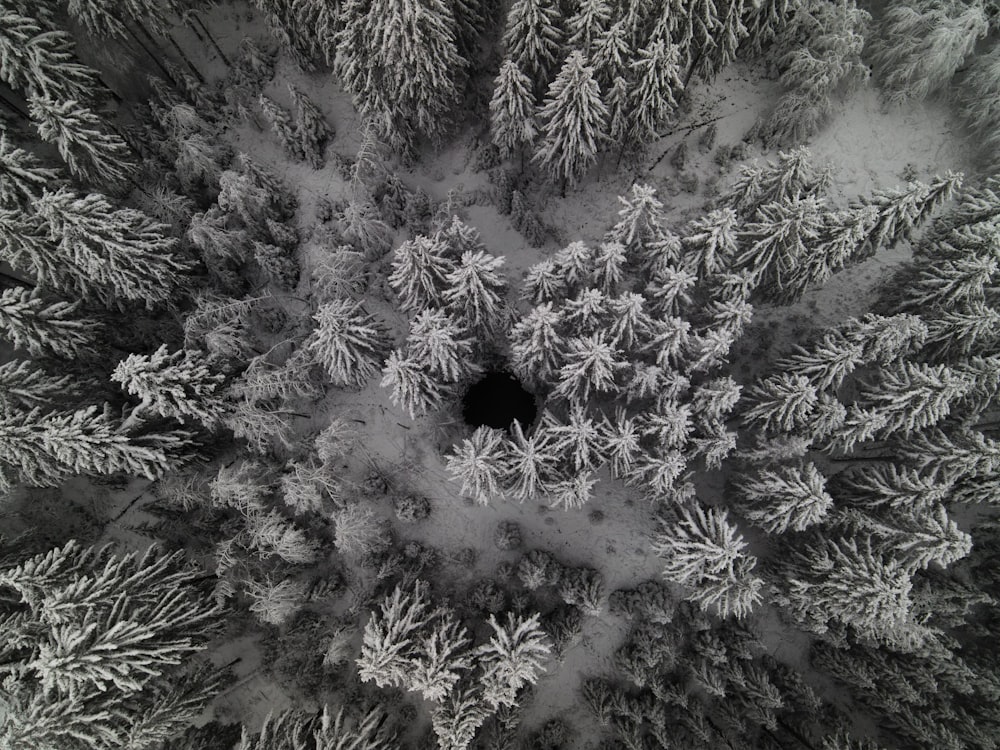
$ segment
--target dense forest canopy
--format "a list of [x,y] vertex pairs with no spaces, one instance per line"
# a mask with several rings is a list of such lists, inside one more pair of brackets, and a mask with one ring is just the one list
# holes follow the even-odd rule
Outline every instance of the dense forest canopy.
[[980,0],[669,0],[0,0],[0,750],[265,750],[729,748],[992,750],[1000,746],[1000,617],[1000,5]]

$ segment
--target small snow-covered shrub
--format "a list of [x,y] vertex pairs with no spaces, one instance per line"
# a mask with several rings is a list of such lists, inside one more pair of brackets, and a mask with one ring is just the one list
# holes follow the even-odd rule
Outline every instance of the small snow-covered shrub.
[[585,614],[596,616],[600,614],[602,609],[601,603],[604,598],[605,590],[603,576],[596,570],[589,568],[565,568],[561,576],[558,587],[560,596],[566,603],[578,606]]
[[494,533],[494,544],[498,549],[506,551],[518,548],[522,542],[522,538],[520,526],[515,521],[501,521],[497,526]]
[[391,539],[383,521],[369,507],[354,504],[337,511],[331,516],[334,523],[334,543],[338,551],[345,555],[356,557],[384,552],[391,545]]
[[541,550],[532,550],[522,557],[518,564],[517,573],[519,579],[526,588],[534,590],[543,586],[554,586],[558,584],[561,578],[563,570],[559,562],[548,552]]
[[407,523],[414,523],[425,519],[429,517],[431,513],[431,508],[429,500],[425,497],[410,495],[397,497],[394,501],[394,509],[396,517],[401,521]]
[[480,613],[497,614],[503,611],[506,605],[506,590],[493,579],[482,579],[470,591],[468,595],[468,604]]

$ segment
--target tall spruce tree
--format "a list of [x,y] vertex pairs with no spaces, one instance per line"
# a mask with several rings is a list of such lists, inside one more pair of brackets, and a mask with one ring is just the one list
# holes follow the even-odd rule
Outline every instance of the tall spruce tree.
[[0,569],[0,583],[6,616],[0,625],[5,665],[19,676],[16,681],[6,681],[0,691],[6,708],[0,722],[0,746],[28,750],[110,750],[123,747],[154,747],[185,730],[223,685],[221,672],[193,668],[192,660],[221,628],[221,611],[199,579],[205,574],[185,562],[182,552],[168,555],[153,547],[143,554],[118,555],[109,548],[85,548],[72,541],[63,546]]
[[420,137],[439,139],[446,131],[462,85],[466,61],[459,55],[456,43],[456,21],[451,7],[442,0],[373,0],[364,4],[348,3],[345,7],[345,25],[338,35],[336,71],[359,111],[382,140],[400,152],[411,153]]
[[508,12],[502,43],[507,57],[532,81],[534,93],[537,98],[545,89],[552,77],[562,48],[563,34],[560,24],[560,10],[552,0],[515,0]]
[[97,194],[81,196],[65,188],[53,192],[46,192],[35,204],[36,211],[46,222],[52,240],[58,244],[61,253],[74,268],[74,281],[79,293],[99,298],[106,304],[113,304],[116,298],[144,303],[150,308],[169,299],[189,266],[176,252],[177,239],[168,235],[168,227],[157,223],[135,209],[115,209],[104,196]]
[[54,144],[72,174],[84,181],[94,183],[117,193],[127,192],[128,184],[137,169],[130,150],[122,137],[109,131],[106,123],[90,109],[71,99],[58,101],[46,97],[32,96],[29,103],[31,115],[43,140]]
[[502,158],[508,158],[523,148],[530,148],[536,137],[534,98],[530,90],[531,82],[518,68],[514,61],[507,59],[501,65],[499,73],[495,80],[493,94],[490,104],[492,141],[499,149]]
[[36,290],[14,287],[0,292],[0,335],[11,343],[15,349],[20,349],[35,357],[54,356],[71,360],[92,358],[96,354],[101,327],[98,322],[80,313],[81,303],[56,300],[47,300]]
[[596,160],[597,152],[607,137],[607,109],[600,97],[600,89],[594,78],[594,72],[580,52],[574,51],[567,58],[558,75],[550,85],[544,103],[538,111],[542,138],[533,158],[553,177],[561,181],[563,186],[577,182]]

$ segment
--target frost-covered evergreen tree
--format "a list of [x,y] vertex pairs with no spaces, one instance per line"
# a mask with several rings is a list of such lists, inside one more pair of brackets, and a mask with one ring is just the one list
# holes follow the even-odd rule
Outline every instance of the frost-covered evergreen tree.
[[507,474],[503,484],[504,488],[521,501],[530,500],[546,492],[555,475],[558,456],[544,436],[534,432],[530,437],[525,435],[519,422],[515,420],[511,425],[511,434],[505,445],[504,451]]
[[574,14],[567,19],[566,27],[567,37],[565,41],[566,46],[579,50],[589,57],[596,40],[600,38],[609,25],[612,18],[612,7],[607,0],[582,0]]
[[632,54],[628,39],[628,33],[624,19],[618,19],[592,40],[588,58],[595,71],[595,75],[602,92],[610,91],[616,78],[624,81],[627,75]]
[[420,136],[440,139],[448,125],[452,109],[457,102],[466,62],[459,54],[456,43],[456,20],[451,6],[442,0],[374,0],[367,3],[348,3],[344,10],[344,27],[337,35],[336,73],[354,99],[356,107],[382,140],[398,151],[411,152]]
[[408,356],[421,364],[435,376],[450,383],[464,380],[477,371],[473,355],[474,341],[458,321],[441,309],[428,309],[419,312],[412,322],[407,340]]
[[171,296],[189,265],[176,254],[177,240],[167,234],[167,228],[134,209],[114,209],[104,196],[97,194],[80,196],[63,187],[54,192],[46,192],[35,203],[35,209],[46,222],[52,240],[58,244],[60,251],[79,275],[75,282],[80,293],[96,296],[108,305],[115,297],[142,302],[151,308]]
[[900,104],[910,99],[924,99],[946,87],[977,43],[988,31],[987,15],[982,5],[918,0],[912,4],[896,4],[888,8],[881,20],[870,44],[871,58],[881,84],[884,98],[891,103]]
[[559,73],[549,86],[545,100],[538,113],[542,138],[533,157],[551,176],[561,181],[563,185],[576,183],[596,160],[597,151],[607,138],[607,108],[600,97],[600,89],[594,77],[594,72],[580,52],[574,51],[568,56]]
[[615,378],[628,366],[621,360],[621,351],[613,346],[602,333],[595,333],[588,336],[567,339],[563,358],[564,362],[559,368],[558,381],[553,394],[569,401],[586,402],[592,393],[613,393],[619,388]]
[[781,81],[786,90],[772,113],[763,125],[762,134],[767,143],[798,142],[817,132],[828,118],[833,108],[833,97],[839,93],[853,89],[867,79],[868,68],[861,59],[865,33],[872,18],[867,11],[858,8],[854,2],[828,3],[817,0],[809,0],[801,5],[782,33],[779,45],[783,52]]
[[322,750],[393,750],[399,746],[396,735],[387,722],[387,717],[382,707],[375,707],[365,710],[342,706],[335,710],[327,704],[319,714],[290,710],[267,716],[258,732],[252,732],[244,725],[240,742],[234,750],[273,750],[280,747],[289,750],[299,750],[307,746]]
[[722,205],[733,209],[742,220],[752,218],[761,206],[771,203],[784,203],[808,197],[822,197],[831,185],[832,167],[828,164],[818,168],[814,165],[810,150],[803,146],[786,151],[779,151],[777,160],[760,165],[756,164],[741,166],[739,176],[729,189],[722,194],[719,201]]
[[8,139],[8,133],[0,133],[0,207],[12,208],[21,204],[29,203],[39,197],[45,187],[55,187],[60,178],[57,170],[43,166],[40,160],[31,152],[16,146]]
[[32,361],[13,359],[0,366],[0,410],[10,411],[27,410],[36,407],[52,407],[64,401],[77,399],[83,396],[90,383],[68,374],[56,374]]
[[26,411],[13,411],[2,414],[0,426],[0,488],[18,480],[34,486],[55,486],[68,476],[80,474],[108,474],[121,473],[155,479],[182,460],[190,444],[186,433],[165,431],[141,436],[129,436],[119,431],[119,425],[95,405],[74,411],[48,411],[37,408]]
[[332,128],[318,106],[303,92],[293,85],[289,83],[289,90],[292,102],[294,121],[294,132],[298,145],[298,149],[310,162],[315,169],[321,169],[325,162],[325,147],[327,143],[334,135]]
[[427,307],[442,307],[444,302],[443,291],[448,285],[447,278],[456,268],[456,262],[449,257],[450,249],[440,236],[430,237],[420,235],[415,238],[401,244],[395,251],[388,281],[399,297],[400,306],[404,311],[414,313]]
[[738,251],[737,234],[737,215],[731,208],[712,210],[703,218],[694,220],[688,227],[685,236],[681,239],[684,266],[700,278],[712,276],[725,270]]
[[629,136],[638,146],[650,142],[657,137],[660,129],[668,123],[677,105],[675,96],[682,88],[680,76],[680,51],[677,46],[661,39],[656,39],[638,52],[635,58],[630,64],[632,84],[628,95],[629,119],[631,123]]
[[969,376],[942,365],[928,365],[902,362],[898,366],[879,370],[877,382],[863,385],[859,397],[861,403],[878,415],[883,423],[879,433],[884,436],[897,432],[908,435],[936,424],[950,414],[952,405],[967,395],[975,384]]
[[390,398],[394,404],[405,410],[414,420],[441,406],[446,394],[445,388],[425,368],[423,363],[405,355],[397,350],[390,353],[382,370],[381,387],[391,389]]
[[825,479],[813,463],[782,466],[774,470],[762,470],[738,480],[738,488],[744,502],[741,512],[749,520],[772,534],[780,534],[788,530],[801,531],[822,521],[827,517],[833,506],[833,499],[825,488]]
[[8,610],[1,626],[5,664],[19,677],[0,690],[6,707],[0,723],[0,746],[30,750],[106,750],[124,747],[152,747],[184,731],[222,687],[222,675],[212,670],[184,669],[221,628],[221,612],[199,581],[204,573],[185,563],[182,552],[168,555],[153,547],[143,554],[117,555],[109,548],[83,547],[74,541],[0,570],[0,586]]
[[305,154],[303,150],[290,114],[276,102],[262,93],[258,98],[258,105],[271,129],[277,137],[286,153],[290,158],[299,160],[305,158]]
[[[665,237],[665,226],[662,202],[657,198],[655,188],[645,184],[634,184],[628,197],[620,195],[618,199],[622,206],[618,213],[619,219],[608,233],[608,239],[621,243],[625,248],[632,263],[649,269],[658,264],[665,248],[659,244]],[[667,261],[676,260],[667,257]]]
[[912,619],[911,579],[905,566],[874,551],[869,539],[832,539],[818,536],[796,549],[786,549],[778,568],[784,592],[784,602],[791,614],[820,634],[834,622],[849,626],[860,636],[884,643],[904,644],[919,636],[918,628]]
[[74,42],[68,33],[52,28],[50,24],[26,16],[29,9],[40,19],[45,11],[35,4],[13,6],[5,5],[0,12],[0,66],[0,78],[12,88],[33,97],[49,97],[54,101],[83,100],[94,91],[97,78],[96,71],[77,62],[74,53]]
[[747,7],[744,21],[747,32],[747,36],[744,46],[751,55],[760,56],[774,41],[793,17],[802,0],[763,0],[758,4]]
[[172,18],[182,14],[185,6],[177,0],[128,0],[118,3],[113,3],[106,0],[70,0],[67,9],[72,17],[84,26],[90,34],[99,37],[114,37],[127,40],[128,34],[126,23],[131,22],[162,36],[169,33]]
[[487,505],[491,499],[498,497],[502,494],[503,481],[507,472],[506,457],[503,447],[503,432],[487,426],[481,426],[474,431],[471,437],[463,440],[447,458],[446,462],[449,473],[462,484],[462,492],[468,494],[481,504]]
[[501,270],[506,260],[481,250],[464,252],[455,267],[445,275],[445,287],[442,297],[447,308],[476,337],[482,336],[488,339],[495,337],[504,328],[508,315],[505,298],[507,289],[507,282]]
[[115,192],[127,192],[126,184],[132,177],[136,169],[130,150],[124,140],[116,134],[110,132],[106,123],[90,109],[73,100],[55,101],[47,97],[35,96],[29,102],[30,113],[42,139],[56,146],[60,155],[73,175],[84,181],[102,185]]
[[181,350],[171,353],[165,343],[151,355],[131,354],[117,364],[110,379],[141,402],[132,409],[132,420],[140,419],[143,412],[152,411],[164,417],[176,419],[182,423],[192,418],[210,427],[215,424],[223,407],[217,394],[224,377],[222,373],[214,372],[199,353]]
[[98,322],[80,313],[81,302],[72,303],[59,300],[47,300],[36,290],[30,290],[20,287],[14,287],[0,292],[0,335],[16,349],[24,350],[35,357],[54,356],[71,360],[91,358],[95,353],[101,326]]
[[747,390],[745,396],[752,404],[742,412],[744,423],[753,423],[762,431],[788,432],[807,426],[809,418],[814,410],[818,397],[817,390],[805,376],[780,373],[769,377]]
[[512,364],[519,377],[530,383],[541,384],[549,381],[561,365],[565,346],[564,339],[559,330],[562,321],[559,313],[554,310],[551,302],[546,302],[534,308],[512,327],[510,334],[512,354]]
[[317,325],[306,346],[315,353],[317,360],[323,365],[333,382],[338,385],[361,387],[379,372],[380,366],[389,349],[388,331],[380,321],[364,310],[361,302],[344,299],[330,302],[321,306],[314,315]]
[[502,158],[509,158],[523,148],[530,148],[534,143],[537,133],[535,121],[535,108],[530,79],[521,72],[513,60],[507,59],[502,63],[494,84],[494,90],[490,105],[492,142],[498,147]]
[[488,621],[494,632],[489,642],[480,647],[476,653],[483,668],[483,695],[486,702],[495,708],[504,705],[515,706],[518,692],[523,686],[536,683],[543,666],[544,660],[551,650],[548,640],[539,623],[539,615],[535,614],[528,617],[508,613],[505,622],[501,623],[491,614]]
[[543,91],[554,73],[563,44],[560,11],[556,4],[550,0],[515,0],[508,12],[502,43],[508,59],[514,62],[519,70],[527,76],[532,83],[536,98]]
[[698,602],[702,609],[715,608],[722,617],[744,617],[762,600],[763,581],[752,573],[757,560],[746,552],[747,544],[734,525],[729,522],[726,512],[718,508],[708,508],[695,501],[676,506],[662,520],[652,548],[665,562],[663,574],[666,579],[693,588],[687,598]]

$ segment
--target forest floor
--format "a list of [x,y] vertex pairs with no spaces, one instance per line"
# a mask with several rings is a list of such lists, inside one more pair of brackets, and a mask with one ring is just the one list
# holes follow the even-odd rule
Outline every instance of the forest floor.
[[[659,577],[660,562],[648,547],[655,511],[640,492],[604,478],[588,508],[568,513],[534,503],[499,502],[489,507],[474,505],[447,476],[441,452],[466,432],[457,410],[414,421],[390,403],[386,392],[374,380],[363,391],[330,390],[297,427],[304,434],[318,432],[335,417],[354,420],[361,438],[356,472],[374,465],[391,478],[396,490],[426,496],[433,506],[430,519],[395,529],[402,539],[415,539],[456,558],[465,547],[477,550],[475,565],[445,562],[437,579],[444,589],[460,592],[482,578],[491,577],[501,560],[515,560],[527,549],[547,549],[564,563],[598,568],[610,591]],[[514,295],[527,268],[571,240],[597,241],[615,221],[619,200],[634,181],[656,186],[671,225],[678,228],[736,175],[740,161],[720,167],[714,157],[720,145],[735,146],[774,102],[779,85],[758,66],[734,64],[710,84],[692,82],[689,109],[668,135],[652,145],[641,163],[616,166],[613,154],[604,159],[582,185],[560,197],[557,190],[536,181],[527,198],[558,237],[540,249],[532,248],[491,204],[462,208],[464,221],[478,229],[489,252],[504,256]],[[817,164],[829,161],[834,167],[832,195],[843,204],[870,191],[969,167],[959,126],[944,104],[914,104],[903,110],[884,111],[872,89],[863,89],[841,104],[826,128],[808,143]],[[877,283],[909,253],[904,245],[842,273],[794,306],[758,308],[750,331],[735,351],[748,370],[812,326],[835,322],[864,310]],[[558,664],[553,660],[523,712],[523,726],[530,728],[558,715],[578,730],[591,725],[582,715],[577,689],[582,676],[612,673],[614,652],[624,638],[626,622],[606,614],[585,619],[581,638]],[[316,225],[319,200],[345,198],[348,187],[330,159],[321,171],[287,160],[273,135],[244,124],[227,133],[237,151],[245,151],[295,189],[301,207],[297,218],[303,237]],[[489,185],[485,174],[473,170],[474,133],[465,129],[439,152],[425,152],[414,167],[387,164],[409,188],[423,187],[435,200],[443,200],[452,188],[467,194]],[[359,120],[347,96],[329,74],[305,75],[284,58],[265,94],[288,106],[287,82],[294,83],[321,107],[337,131],[331,149],[352,158],[360,143]],[[256,725],[267,712],[300,701],[265,678],[251,639],[229,644],[216,658],[222,663],[243,655],[236,670],[243,680],[219,701],[218,713]],[[247,34],[267,45],[267,31],[245,3],[224,3],[202,16],[227,55],[234,55],[239,41]],[[764,607],[752,622],[775,657],[802,667],[807,640],[783,625],[775,613]],[[226,72],[217,56],[196,39],[179,33],[176,39],[209,81]],[[519,523],[524,541],[522,550],[501,553],[493,544],[493,532],[500,520]],[[135,481],[123,489],[100,488],[109,507],[121,507],[145,486]],[[386,300],[374,299],[368,309],[387,318],[402,337],[406,320]],[[687,142],[686,187],[697,177],[697,190],[686,191],[671,158],[680,142]],[[699,494],[710,504],[722,496],[722,479],[707,475],[699,486]],[[368,499],[383,517],[394,520],[390,497]],[[748,144],[746,161],[776,156],[754,144]],[[699,147],[711,122],[716,128],[714,148]],[[394,246],[409,238],[402,230],[396,234]],[[132,511],[119,525],[142,516]],[[301,283],[308,284],[308,258]]]

